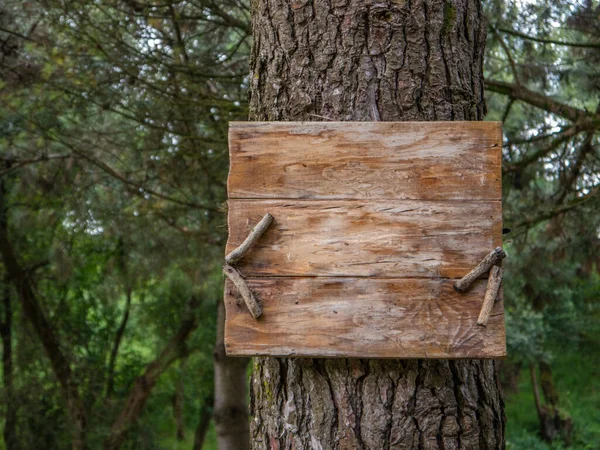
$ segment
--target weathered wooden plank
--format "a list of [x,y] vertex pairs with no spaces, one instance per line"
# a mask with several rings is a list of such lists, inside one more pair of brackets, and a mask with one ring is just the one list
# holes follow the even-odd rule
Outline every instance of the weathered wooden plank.
[[230,355],[403,358],[478,358],[503,357],[506,353],[502,292],[493,308],[487,327],[476,326],[487,282],[478,279],[464,295],[457,292],[452,285],[477,265],[492,249],[501,246],[501,124],[486,122],[369,123],[252,123],[234,123],[230,125],[229,234],[227,253],[240,246],[254,225],[268,212],[275,221],[242,258],[234,259],[248,286],[262,307],[263,315],[253,320],[236,289],[226,280],[226,349]]
[[249,254],[239,261],[238,266],[245,276],[297,276],[416,277],[463,277],[494,248],[502,244],[501,203],[497,201],[473,202],[443,201],[387,201],[341,200],[321,201],[299,200],[229,200],[229,236],[227,252],[240,245],[250,230],[267,211],[276,218],[268,231],[258,240]]
[[229,131],[230,167],[228,182],[229,198],[301,198],[324,199],[460,199],[499,200],[501,195],[501,124],[497,122],[372,122],[368,123],[314,122],[231,122]]
[[305,278],[280,277],[276,278],[250,278],[246,281],[262,303],[263,315],[257,320],[252,318],[236,291],[228,280],[225,287],[226,323],[225,346],[229,355],[250,355],[383,358],[477,358],[502,357],[506,356],[503,303],[501,294],[494,305],[487,327],[476,326],[486,286],[486,280],[477,280],[469,292],[460,295],[453,287],[454,280],[425,279]]

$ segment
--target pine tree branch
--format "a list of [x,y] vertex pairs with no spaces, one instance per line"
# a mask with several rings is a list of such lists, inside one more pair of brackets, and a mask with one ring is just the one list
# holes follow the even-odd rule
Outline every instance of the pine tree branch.
[[591,188],[587,194],[577,198],[571,202],[556,206],[556,207],[539,215],[525,219],[515,225],[512,229],[522,229],[524,230],[532,227],[544,221],[549,220],[557,216],[570,211],[579,207],[594,199],[600,198],[600,185],[597,185]]
[[525,87],[510,83],[492,80],[485,80],[485,86],[486,90],[502,94],[507,96],[512,99],[522,101],[526,103],[558,116],[577,123],[581,126],[596,128],[600,127],[600,115],[562,103],[549,97],[530,90]]
[[512,70],[514,79],[517,86],[521,86],[521,84],[517,69],[517,66],[513,57],[512,58],[512,53],[510,49],[505,41],[496,28],[492,28],[492,30],[499,42],[505,53],[507,57]]
[[1,171],[0,172],[0,177],[20,168],[28,165],[40,162],[57,159],[66,159],[72,156],[69,152],[69,154],[45,155],[35,158],[24,160],[15,160],[4,157],[0,157],[0,160],[10,161],[15,164]]
[[560,145],[569,140],[582,131],[582,130],[577,127],[570,127],[561,133],[545,147],[539,149],[533,153],[527,154],[517,161],[505,167],[506,172],[515,172],[537,161],[546,156],[559,147]]
[[518,31],[505,28],[497,28],[498,31],[517,37],[524,39],[533,41],[545,44],[553,44],[563,46],[575,47],[580,48],[600,48],[600,42],[587,42],[589,43],[581,42],[563,41],[552,39],[544,38],[540,38],[535,36],[531,36],[524,33]]

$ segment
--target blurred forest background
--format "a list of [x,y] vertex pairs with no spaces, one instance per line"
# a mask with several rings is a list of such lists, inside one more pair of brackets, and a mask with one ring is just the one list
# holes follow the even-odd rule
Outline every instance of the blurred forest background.
[[[2,359],[0,449],[68,449],[82,427],[88,447],[99,448],[110,438],[114,448],[155,449],[215,448],[213,405],[213,350],[216,340],[217,306],[222,298],[222,264],[226,231],[227,122],[247,119],[248,62],[251,40],[248,0],[3,0],[0,5],[0,326]],[[593,0],[484,0],[489,23],[486,62],[488,120],[504,121],[504,223],[511,231],[505,237],[507,254],[505,284],[509,358],[500,365],[508,419],[508,449],[597,449],[600,442],[600,61],[600,2]]]

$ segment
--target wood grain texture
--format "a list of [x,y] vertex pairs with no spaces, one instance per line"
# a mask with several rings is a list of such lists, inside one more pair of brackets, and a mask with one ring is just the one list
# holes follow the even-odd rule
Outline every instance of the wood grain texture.
[[326,122],[231,122],[229,131],[230,169],[228,181],[229,198],[301,198],[324,199],[360,199],[499,200],[501,196],[501,125],[497,122],[367,122],[360,123]]
[[227,252],[239,246],[246,237],[250,228],[268,211],[275,217],[275,221],[238,266],[245,277],[260,276],[342,276],[365,277],[444,277],[457,278],[465,275],[486,256],[490,249],[502,245],[501,202],[413,201],[383,201],[343,200],[321,201],[299,200],[229,200],[229,236]]
[[502,245],[501,167],[501,124],[490,122],[378,122],[347,123],[255,122],[230,124],[230,160],[228,215],[229,235],[226,253],[240,247],[256,223],[268,212],[275,220],[237,265],[264,312],[257,321],[252,318],[230,281],[226,281],[225,294],[226,317],[225,344],[228,354],[243,356],[264,355],[277,356],[403,358],[496,358],[506,356],[502,293],[494,304],[487,327],[477,326],[487,280],[476,280],[469,291],[460,295],[452,285],[471,271],[493,249]]
[[246,281],[262,303],[263,315],[257,321],[252,318],[233,286],[227,280],[225,288],[225,301],[227,312],[225,347],[229,355],[317,356],[322,357],[422,358],[477,358],[504,357],[506,353],[502,294],[495,303],[486,328],[480,327],[476,324],[486,286],[486,280],[478,280],[467,294],[460,294],[453,289],[454,280],[437,279],[309,278],[254,278]]

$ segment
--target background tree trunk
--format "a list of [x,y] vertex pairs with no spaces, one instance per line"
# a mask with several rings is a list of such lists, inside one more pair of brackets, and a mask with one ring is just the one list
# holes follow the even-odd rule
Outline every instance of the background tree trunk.
[[178,441],[185,441],[185,435],[184,406],[185,399],[184,372],[186,359],[184,357],[179,364],[179,370],[176,383],[175,390],[173,397],[173,413],[176,426],[176,437]]
[[213,415],[217,437],[218,450],[246,450],[250,448],[247,406],[247,379],[246,370],[248,362],[248,358],[231,358],[226,356],[224,344],[224,331],[225,311],[224,302],[219,302],[218,308],[217,331],[216,343],[213,351],[214,373],[214,406]]
[[[203,406],[200,415],[200,419],[196,428],[195,432],[193,450],[202,450],[206,436],[210,426],[210,422],[212,417],[212,413],[214,402],[212,398],[206,400]],[[247,437],[247,431],[246,434]]]
[[87,422],[87,416],[70,363],[60,344],[58,336],[45,314],[44,310],[38,301],[31,283],[29,271],[21,266],[14,249],[9,239],[8,210],[5,184],[0,185],[0,256],[6,271],[6,279],[11,281],[21,302],[21,309],[25,318],[29,320],[35,332],[39,338],[48,357],[53,371],[58,381],[65,400],[72,427],[72,441],[71,445],[73,450],[82,450],[86,448],[85,437]]
[[[13,316],[10,285],[10,278],[5,274],[3,282],[2,306],[0,308],[0,339],[2,343],[2,368],[3,380],[5,419],[3,434],[4,442],[7,450],[17,450],[19,446],[16,428],[17,424],[17,403],[14,391],[14,387],[13,354],[12,350],[13,336],[13,330],[12,326]],[[4,180],[0,178],[0,228],[7,229],[7,207],[5,199],[5,184]],[[5,164],[6,169],[10,169],[10,163]]]
[[[396,0],[392,1],[354,0],[254,0],[252,15],[254,38],[251,67],[250,120],[324,120],[359,121],[482,120],[485,113],[482,67],[486,25],[479,0]],[[468,360],[455,361],[437,360],[347,360],[258,358],[255,363],[252,385],[251,420],[251,440],[253,449],[295,448],[302,449],[372,449],[503,448],[505,419],[494,361]]]
[[124,238],[120,236],[117,243],[117,264],[122,278],[125,290],[125,306],[122,317],[116,332],[111,350],[107,369],[105,398],[110,399],[114,392],[114,387],[115,369],[120,347],[128,324],[131,309],[132,299],[132,282],[130,278],[129,271],[128,255],[126,251]]
[[105,438],[103,448],[107,450],[119,450],[133,425],[137,422],[153,389],[160,377],[174,362],[187,353],[185,346],[187,339],[198,327],[199,321],[197,309],[200,303],[197,298],[193,297],[189,301],[187,315],[182,319],[177,333],[171,337],[157,357],[147,365],[145,371],[136,379],[131,388],[118,417],[114,420],[109,433]]
[[569,413],[560,408],[559,395],[554,383],[552,371],[550,364],[544,361],[539,362],[541,388],[546,402],[544,406],[545,414],[540,414],[541,428],[541,437],[548,442],[552,442],[558,437],[562,438],[567,446],[571,444],[572,423],[572,419]]
[[[3,383],[4,397],[3,395],[5,419],[3,435],[5,445],[7,450],[17,450],[19,445],[16,427],[17,423],[17,399],[15,395],[13,380],[14,382],[12,347],[12,309],[10,288],[8,279],[5,279],[3,287],[2,309],[3,313],[0,317],[0,338],[2,342],[2,363]],[[0,189],[2,189],[2,183],[0,180]]]

